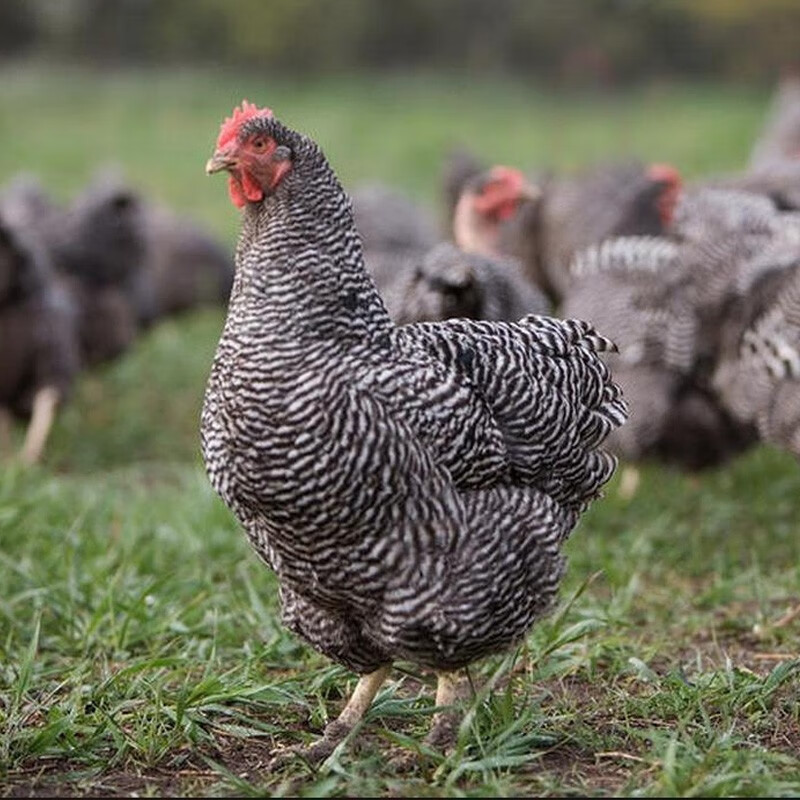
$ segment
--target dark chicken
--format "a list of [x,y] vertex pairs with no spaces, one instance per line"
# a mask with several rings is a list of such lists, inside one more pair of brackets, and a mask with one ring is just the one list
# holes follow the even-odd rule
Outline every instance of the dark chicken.
[[107,361],[121,354],[133,343],[139,328],[131,294],[143,267],[146,249],[141,199],[112,172],[100,173],[65,209],[56,204],[29,183],[13,185],[8,195],[13,198],[16,210],[32,237],[42,243],[63,286],[72,299],[76,314],[82,363],[90,366]]
[[[319,651],[362,675],[352,698],[321,741],[303,753],[314,760],[326,756],[365,712],[395,660],[405,659],[438,672],[437,705],[453,701],[453,671],[522,640],[533,621],[551,605],[565,565],[559,548],[614,469],[615,460],[598,447],[626,417],[621,397],[597,353],[612,346],[584,322],[531,316],[517,324],[461,321],[394,327],[365,267],[349,201],[317,144],[276,121],[271,112],[245,103],[223,125],[207,172],[227,171],[230,197],[244,215],[228,316],[211,371],[202,414],[202,449],[211,483],[240,520],[257,552],[279,577],[284,622]],[[434,739],[453,731],[441,715],[434,722]]]
[[225,305],[229,296],[233,279],[233,265],[231,257],[213,237],[197,224],[162,207],[147,202],[143,210],[143,228],[145,244],[144,265],[134,281],[130,292],[140,324],[148,325],[158,320],[199,307]]
[[40,459],[58,407],[66,399],[78,368],[78,345],[74,310],[70,298],[59,285],[45,250],[29,235],[12,199],[8,195],[0,199],[0,424],[2,437],[7,439],[10,416],[30,419],[21,455],[25,463],[34,463]]

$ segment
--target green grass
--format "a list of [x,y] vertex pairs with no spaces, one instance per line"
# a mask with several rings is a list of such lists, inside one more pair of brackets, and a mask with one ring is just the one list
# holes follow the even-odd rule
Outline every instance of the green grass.
[[[143,337],[126,358],[85,376],[57,424],[44,467],[26,471],[11,465],[0,471],[0,787],[4,793],[171,794],[495,795],[499,794],[771,796],[800,794],[798,683],[800,622],[771,626],[800,599],[799,474],[792,459],[763,447],[721,470],[694,478],[647,466],[636,498],[624,502],[613,479],[606,498],[594,505],[568,543],[570,565],[558,611],[536,627],[522,649],[473,668],[478,695],[468,705],[458,751],[447,759],[419,748],[432,709],[431,677],[411,670],[395,672],[357,736],[316,772],[298,762],[273,775],[263,769],[274,747],[308,740],[338,708],[353,680],[282,629],[276,616],[276,585],[206,482],[198,456],[198,407],[223,314],[210,310],[165,323]],[[768,98],[717,87],[662,86],[604,98],[545,95],[525,85],[436,78],[332,78],[314,83],[294,83],[265,76],[176,73],[88,75],[6,67],[0,75],[0,180],[22,169],[38,172],[62,198],[81,185],[94,166],[115,159],[144,190],[196,217],[232,242],[238,221],[220,182],[202,174],[220,119],[242,96],[267,105],[320,140],[346,183],[372,177],[392,180],[434,204],[440,159],[450,141],[465,142],[493,159],[524,165],[570,166],[625,152],[676,163],[688,176],[742,165]],[[417,752],[413,767],[403,772],[392,756]]]

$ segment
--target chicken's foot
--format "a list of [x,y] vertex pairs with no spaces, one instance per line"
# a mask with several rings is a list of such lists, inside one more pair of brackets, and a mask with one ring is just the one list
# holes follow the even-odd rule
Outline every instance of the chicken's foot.
[[425,744],[446,754],[455,747],[461,716],[455,706],[458,699],[461,678],[458,672],[439,672],[437,676],[437,688],[435,700],[436,707],[441,709],[434,714],[430,731],[425,739]]
[[34,397],[31,419],[28,426],[21,454],[21,458],[24,464],[31,465],[38,462],[42,454],[44,447],[55,417],[55,413],[59,400],[59,392],[55,387],[49,386],[38,390]]
[[296,757],[301,758],[311,764],[316,765],[331,755],[335,749],[364,717],[378,691],[385,681],[391,670],[391,665],[386,665],[366,675],[361,676],[348,702],[338,717],[327,725],[322,738],[306,746],[294,746],[281,751],[270,760],[269,769],[274,770]]

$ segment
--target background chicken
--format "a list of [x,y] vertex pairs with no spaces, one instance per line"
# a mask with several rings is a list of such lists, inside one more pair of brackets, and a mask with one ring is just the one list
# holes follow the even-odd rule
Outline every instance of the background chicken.
[[408,261],[395,280],[384,289],[383,294],[390,316],[397,323],[440,320],[457,317],[494,320],[517,320],[529,313],[543,314],[550,310],[548,298],[523,276],[520,260],[502,256],[501,232],[506,224],[524,215],[532,202],[537,202],[538,192],[525,179],[521,172],[507,167],[496,166],[475,174],[462,185],[452,220],[453,244],[445,242]]
[[[539,198],[501,228],[497,237],[497,251],[521,260],[527,278],[545,293],[556,308],[563,300],[569,284],[571,259],[581,250],[612,237],[632,235],[655,235],[663,232],[670,222],[681,183],[679,173],[667,164],[644,165],[635,161],[601,165],[572,174],[559,175],[545,172],[532,176],[532,184],[538,188]],[[459,150],[450,155],[444,168],[443,189],[446,205],[450,209],[453,195],[480,170],[479,162],[465,151]]]
[[[610,346],[585,323],[531,316],[518,324],[459,321],[394,327],[366,269],[349,201],[316,143],[276,122],[271,112],[245,103],[223,124],[208,171],[228,170],[230,197],[244,212],[229,314],[209,378],[202,418],[203,452],[211,483],[237,515],[258,552],[280,577],[284,622],[322,652],[363,676],[343,712],[305,756],[316,759],[329,753],[365,711],[395,660],[405,659],[438,671],[437,705],[453,700],[453,671],[518,641],[551,601],[563,571],[560,545],[614,470],[614,460],[597,447],[625,417],[620,394],[596,353]],[[434,723],[433,740],[454,732],[442,715]]]
[[[709,362],[705,361],[702,321],[693,282],[699,256],[691,247],[665,238],[629,237],[609,240],[578,255],[572,265],[573,279],[562,310],[566,314],[583,317],[611,336],[618,345],[618,353],[605,356],[615,380],[621,386],[630,409],[629,421],[609,436],[608,447],[629,463],[650,458],[693,470],[720,464],[755,440],[751,428],[737,425],[718,401],[710,385]],[[635,487],[636,473],[626,471],[623,492],[628,495]]]
[[[583,317],[615,339],[620,353],[606,356],[616,381],[620,383],[631,409],[629,422],[609,437],[609,447],[628,461],[651,458],[694,469],[718,465],[754,443],[758,439],[757,418],[774,396],[774,382],[765,366],[765,344],[756,355],[743,343],[761,341],[752,327],[765,314],[791,339],[791,268],[798,255],[798,216],[781,212],[769,198],[752,193],[697,186],[681,194],[667,236],[646,239],[628,238],[615,239],[578,254],[572,265],[572,282],[564,306],[564,313]],[[624,481],[628,493],[636,478]]]
[[160,319],[203,306],[221,306],[227,302],[233,280],[233,263],[230,255],[215,238],[197,224],[163,206],[148,201],[143,208],[143,226],[146,248],[143,267],[133,283],[131,294],[140,324],[148,325]]
[[749,171],[755,173],[775,167],[779,167],[788,161],[800,159],[800,74],[794,72],[786,75],[779,83],[776,89],[761,132],[753,146],[749,162]]
[[730,304],[721,335],[720,352],[714,377],[714,385],[722,401],[736,419],[757,427],[761,439],[800,457],[800,394],[798,384],[800,377],[800,219],[795,215],[779,215],[783,235],[770,247],[749,257],[745,254],[732,259],[737,268],[737,290]]
[[385,290],[403,275],[411,263],[422,257],[438,240],[436,229],[429,212],[398,189],[377,183],[368,183],[355,187],[352,193],[353,211],[362,240],[367,267],[380,290]]
[[115,358],[131,346],[139,330],[138,321],[131,294],[143,268],[146,250],[141,198],[125,184],[116,172],[102,171],[65,208],[49,198],[41,187],[28,180],[12,183],[7,193],[17,215],[29,232],[46,250],[60,281],[75,307],[82,363],[91,366]]
[[30,420],[21,456],[26,463],[33,463],[41,457],[58,405],[66,399],[78,368],[78,341],[74,308],[70,298],[59,284],[45,251],[29,233],[19,216],[13,199],[6,196],[0,197],[0,446],[9,444],[11,415]]

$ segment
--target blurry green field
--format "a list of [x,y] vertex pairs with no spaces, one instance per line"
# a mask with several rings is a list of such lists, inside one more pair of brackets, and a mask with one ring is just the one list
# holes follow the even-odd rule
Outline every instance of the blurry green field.
[[[800,474],[791,458],[763,448],[716,472],[693,478],[647,467],[635,499],[621,500],[615,480],[569,541],[570,566],[560,611],[535,629],[525,649],[476,668],[477,683],[496,678],[496,691],[474,703],[458,752],[449,758],[421,757],[412,772],[400,772],[387,757],[421,740],[432,704],[429,676],[397,672],[355,741],[316,774],[300,763],[275,776],[262,771],[272,747],[305,740],[337,707],[349,677],[284,632],[276,618],[275,581],[254,557],[232,518],[209,489],[198,458],[198,415],[204,384],[223,316],[210,310],[167,322],[143,337],[129,357],[84,377],[57,427],[43,468],[0,470],[0,793],[20,793],[453,795],[530,794],[765,796],[800,794],[800,740],[797,677],[800,654],[800,621],[771,627],[800,597]],[[767,97],[718,87],[661,86],[618,97],[560,97],[518,84],[436,78],[329,79],[315,83],[293,83],[271,77],[157,72],[98,76],[5,68],[0,73],[0,181],[23,169],[37,173],[62,198],[81,185],[94,167],[116,161],[140,188],[206,223],[233,245],[238,220],[222,182],[202,173],[220,121],[242,97],[272,106],[280,117],[318,138],[346,184],[371,177],[393,181],[435,206],[441,157],[450,143],[467,143],[491,161],[565,167],[626,153],[675,163],[688,176],[741,167],[762,117]]]

